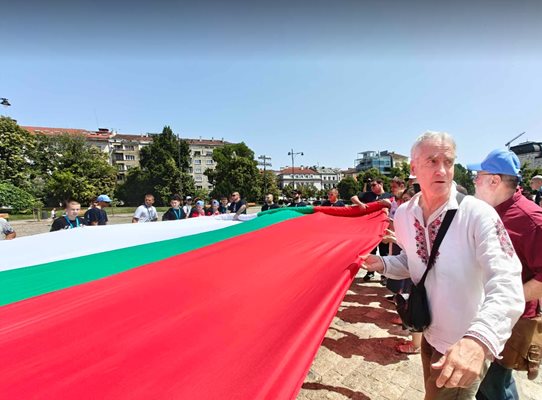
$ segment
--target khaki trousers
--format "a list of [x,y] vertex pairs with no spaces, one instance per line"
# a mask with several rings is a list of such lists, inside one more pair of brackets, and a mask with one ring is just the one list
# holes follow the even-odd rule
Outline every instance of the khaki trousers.
[[486,360],[482,368],[482,372],[479,378],[475,380],[473,384],[466,388],[438,388],[436,385],[436,381],[442,370],[436,370],[431,368],[431,364],[437,362],[443,355],[436,350],[422,337],[421,354],[423,368],[425,388],[425,400],[472,400],[474,399],[483,378],[487,372],[490,364],[489,360]]

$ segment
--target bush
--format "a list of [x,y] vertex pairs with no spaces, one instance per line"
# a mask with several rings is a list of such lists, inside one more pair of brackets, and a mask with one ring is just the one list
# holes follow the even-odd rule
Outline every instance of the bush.
[[31,194],[9,183],[3,182],[5,183],[0,183],[0,207],[8,208],[12,209],[14,213],[31,213],[33,208],[37,202],[35,198]]

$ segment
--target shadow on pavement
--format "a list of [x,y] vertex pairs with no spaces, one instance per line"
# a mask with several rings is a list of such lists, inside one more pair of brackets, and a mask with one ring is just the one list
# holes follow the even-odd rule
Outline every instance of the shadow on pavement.
[[371,398],[362,393],[354,391],[350,389],[342,387],[337,387],[323,384],[319,383],[315,383],[305,382],[302,387],[303,389],[312,390],[326,390],[338,393],[350,399],[355,400],[369,400]]
[[408,355],[399,353],[394,349],[399,340],[397,337],[371,338],[360,338],[356,335],[349,332],[340,330],[335,328],[330,328],[344,335],[340,338],[336,339],[325,337],[322,344],[326,348],[345,358],[349,358],[355,355],[363,357],[365,361],[374,362],[384,366],[399,363],[397,362],[408,360]]

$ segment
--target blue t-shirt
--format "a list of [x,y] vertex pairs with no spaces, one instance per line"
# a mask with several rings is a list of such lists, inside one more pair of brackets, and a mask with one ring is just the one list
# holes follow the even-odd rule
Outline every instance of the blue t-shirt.
[[88,225],[92,225],[92,223],[98,221],[97,225],[106,225],[108,221],[108,219],[106,211],[102,209],[98,208],[91,208],[85,213],[84,218],[87,224]]

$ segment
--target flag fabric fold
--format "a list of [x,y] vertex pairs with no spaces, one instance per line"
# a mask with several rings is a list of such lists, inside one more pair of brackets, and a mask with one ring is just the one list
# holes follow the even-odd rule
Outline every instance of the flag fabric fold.
[[[359,267],[359,255],[369,252],[379,241],[387,225],[387,215],[382,211],[355,218],[342,218],[318,212],[296,218],[290,215],[267,221],[265,216],[246,222],[219,230],[224,234],[216,240],[207,235],[208,246],[199,245],[172,255],[166,252],[139,265],[134,264],[116,272],[8,303],[0,308],[0,352],[4,361],[0,364],[0,393],[7,398],[28,399],[54,398],[71,399],[286,399],[295,398],[332,318]],[[122,261],[122,251],[138,254],[140,245],[114,251],[105,260],[114,264]],[[91,264],[82,266],[87,255],[73,260],[73,268],[91,268]],[[0,272],[0,280],[6,274],[33,267]],[[51,263],[35,266],[46,272]],[[169,244],[174,248],[176,238]]]

